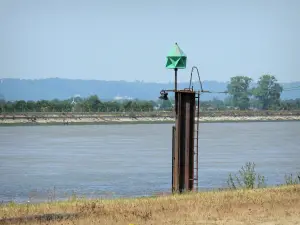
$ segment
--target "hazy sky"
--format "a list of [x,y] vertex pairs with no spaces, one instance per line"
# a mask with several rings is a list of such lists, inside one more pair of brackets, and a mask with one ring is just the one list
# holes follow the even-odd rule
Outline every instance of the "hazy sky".
[[193,1],[189,0],[182,1],[158,0],[147,1],[137,0],[109,0],[105,1],[97,0],[0,0],[0,78],[44,78],[51,77],[110,80],[139,80],[159,82],[165,82],[173,79],[173,71],[165,69],[166,56],[176,41],[187,55],[188,59],[188,69],[179,72],[179,81],[187,80],[192,66],[198,66],[203,80],[212,80],[227,81],[231,76],[240,75],[246,75],[256,79],[264,73],[270,73],[276,76],[279,81],[300,81],[300,0],[197,0]]

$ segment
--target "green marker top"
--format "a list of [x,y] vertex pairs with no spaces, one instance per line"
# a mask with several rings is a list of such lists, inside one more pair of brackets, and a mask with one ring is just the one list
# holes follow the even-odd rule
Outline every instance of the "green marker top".
[[171,69],[185,69],[186,67],[187,57],[183,51],[180,48],[176,42],[173,48],[172,48],[167,57],[167,59],[166,68]]

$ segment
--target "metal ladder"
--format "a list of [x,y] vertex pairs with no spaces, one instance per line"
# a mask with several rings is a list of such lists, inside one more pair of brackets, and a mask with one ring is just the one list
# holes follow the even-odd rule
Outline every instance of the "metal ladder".
[[194,176],[193,180],[194,184],[193,183],[194,191],[198,191],[198,155],[199,145],[198,147],[199,141],[199,128],[200,110],[200,92],[196,92],[195,101],[196,99],[196,104],[195,121],[194,138]]

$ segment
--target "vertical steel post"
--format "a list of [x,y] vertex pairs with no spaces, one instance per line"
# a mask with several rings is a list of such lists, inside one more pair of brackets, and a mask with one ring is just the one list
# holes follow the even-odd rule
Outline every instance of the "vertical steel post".
[[[174,159],[172,174],[172,188],[175,192],[179,191],[180,193],[184,191],[189,191],[193,190],[194,168],[194,136],[195,114],[195,92],[190,90],[186,91],[185,90],[175,91],[176,109],[176,124],[174,146]],[[178,182],[174,182],[174,180],[178,180]],[[178,163],[178,166],[175,164]]]
[[178,188],[178,152],[178,148],[175,147],[176,143],[175,141],[176,139],[176,129],[174,125],[172,128],[172,191],[173,193],[178,191],[177,186]]
[[178,137],[176,131],[178,117],[177,112],[178,112],[177,108],[178,102],[178,96],[176,95],[177,89],[177,73],[178,69],[176,68],[174,69],[175,73],[175,97],[174,95],[175,99],[174,105],[175,105],[174,109],[175,115],[175,126],[172,127],[172,193],[174,193],[178,192],[179,188],[179,175],[178,177],[179,171],[179,160],[178,143],[177,144]]

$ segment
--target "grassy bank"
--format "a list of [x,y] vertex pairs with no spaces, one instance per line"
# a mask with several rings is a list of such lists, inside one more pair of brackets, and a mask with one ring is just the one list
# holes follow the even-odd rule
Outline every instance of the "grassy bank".
[[53,201],[45,203],[33,204],[29,203],[25,204],[19,204],[11,203],[0,206],[0,224],[46,224],[50,225],[85,224],[160,224],[179,224],[183,225],[192,224],[228,224],[232,225],[239,224],[296,224],[300,223],[300,173],[285,175],[285,185],[266,188],[264,181],[265,177],[255,172],[255,163],[248,162],[235,174],[229,174],[228,181],[228,188],[225,190],[201,192],[192,192],[179,195],[165,195],[148,197],[111,199],[79,199],[74,196],[67,201]]
[[[15,205],[15,204],[0,206],[0,224],[24,224],[26,216],[30,216],[35,215],[35,217],[28,217],[27,224],[112,224],[116,225],[121,224],[182,224],[180,225],[194,224],[296,224],[300,223],[300,185],[282,186],[282,187],[247,190],[221,191],[194,193],[170,196],[163,196],[151,198],[122,199],[114,200],[78,200],[61,202],[45,203],[33,205]],[[14,220],[3,219],[16,217]]]

